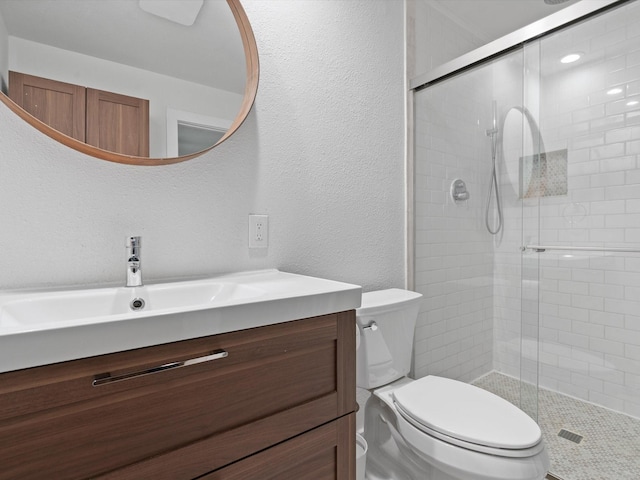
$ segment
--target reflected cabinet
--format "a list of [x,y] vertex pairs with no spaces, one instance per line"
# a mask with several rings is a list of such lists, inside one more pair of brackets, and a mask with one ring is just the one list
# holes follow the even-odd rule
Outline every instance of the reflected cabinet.
[[9,72],[9,97],[29,114],[67,136],[90,145],[119,154],[135,156],[149,156],[149,101],[147,100],[106,91],[80,86],[16,72]]

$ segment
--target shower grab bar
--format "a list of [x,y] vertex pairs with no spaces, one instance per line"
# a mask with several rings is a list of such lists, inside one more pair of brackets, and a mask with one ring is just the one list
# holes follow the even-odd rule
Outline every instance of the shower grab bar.
[[534,245],[526,245],[521,247],[521,251],[532,250],[538,253],[542,253],[548,250],[564,250],[602,252],[634,253],[640,253],[640,248],[612,247],[588,247],[566,246],[556,246]]

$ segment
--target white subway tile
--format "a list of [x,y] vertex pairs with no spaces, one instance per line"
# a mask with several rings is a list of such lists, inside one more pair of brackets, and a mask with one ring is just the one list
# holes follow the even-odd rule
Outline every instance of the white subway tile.
[[621,156],[605,158],[600,160],[600,171],[602,172],[625,171],[629,169],[634,169],[636,164],[636,160],[635,155],[628,155],[624,156],[624,152]]
[[625,349],[625,344],[622,342],[618,342],[601,338],[597,338],[593,337],[589,339],[589,350],[598,353],[620,356],[624,355]]
[[[606,283],[625,286],[626,285],[635,285],[640,284],[640,273],[633,272],[615,271],[606,271],[605,274],[605,279]],[[624,259],[623,262],[624,265]]]
[[596,311],[589,311],[589,320],[591,323],[608,326],[616,327],[620,328],[624,327],[625,323],[625,315],[610,312]]
[[636,244],[640,244],[640,228],[628,228],[626,229],[625,230],[625,242],[635,243]]
[[[601,173],[594,175],[589,176],[590,186],[595,187],[604,187],[614,185],[624,185],[626,180],[625,171],[611,171],[611,169],[606,169],[602,171],[605,171],[609,173]],[[617,163],[616,161],[611,163]]]
[[624,113],[619,113],[614,115],[608,115],[604,117],[599,118],[590,120],[590,132],[595,133],[623,127],[625,126],[625,118]]
[[636,213],[640,212],[640,198],[636,198],[638,199],[629,199],[625,201],[626,207],[626,212],[629,213]]
[[637,360],[640,361],[640,346],[637,345],[627,344],[624,347],[624,351],[616,354],[619,355],[623,355],[628,358],[633,360]]
[[588,348],[589,338],[585,335],[581,335],[573,333],[560,331],[558,335],[559,342],[571,346],[582,348]]
[[616,342],[621,342],[627,344],[633,345],[640,346],[640,331],[629,331],[628,329],[612,327],[605,327],[605,339],[610,340]]
[[593,228],[588,231],[589,235],[588,237],[589,241],[593,242],[604,243],[619,243],[625,241],[625,229],[619,228],[615,228],[599,229]]
[[604,309],[605,311],[615,313],[621,314],[632,315],[637,314],[640,310],[640,301],[624,300],[607,298],[603,300],[605,301]]
[[625,315],[625,319],[624,324],[625,328],[632,330],[640,330],[640,316],[634,315]]
[[590,337],[590,341],[593,338],[604,338],[605,327],[603,325],[599,325],[588,322],[573,320],[571,323],[572,332],[583,335],[586,335]]
[[636,184],[634,185],[627,185],[606,187],[606,191],[605,194],[608,200],[616,200],[623,199],[621,200],[640,198],[640,184]]
[[604,310],[604,298],[596,296],[592,297],[588,295],[578,295],[574,294],[572,297],[572,306],[579,307],[584,309],[595,310]]
[[575,110],[572,113],[571,119],[574,124],[594,119],[601,118],[605,116],[605,104],[598,104],[588,107]]
[[590,210],[591,214],[602,214],[609,215],[607,214],[625,213],[625,200],[609,200],[605,201],[591,202],[590,205]]
[[[609,285],[602,283],[590,283],[589,288],[589,295],[593,296],[611,298],[616,299],[620,299],[624,298],[624,287],[621,285]],[[603,275],[604,278],[604,272]]]
[[598,392],[594,391],[590,391],[588,400],[592,402],[614,410],[621,411],[624,407],[624,401],[620,399]]

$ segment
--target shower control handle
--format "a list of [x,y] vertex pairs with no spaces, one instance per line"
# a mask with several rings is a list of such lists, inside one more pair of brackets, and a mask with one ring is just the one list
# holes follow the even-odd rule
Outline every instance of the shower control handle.
[[468,200],[470,196],[465,183],[462,179],[456,179],[451,183],[450,193],[452,198],[455,202],[464,201]]

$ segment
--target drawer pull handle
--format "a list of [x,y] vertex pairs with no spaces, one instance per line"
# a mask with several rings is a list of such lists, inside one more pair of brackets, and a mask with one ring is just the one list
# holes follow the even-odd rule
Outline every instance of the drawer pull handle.
[[217,349],[210,354],[203,356],[182,361],[168,363],[144,370],[117,375],[113,376],[109,373],[105,373],[96,375],[92,383],[93,387],[102,385],[130,379],[148,375],[172,369],[184,367],[214,360],[227,357],[229,352],[221,349]]

